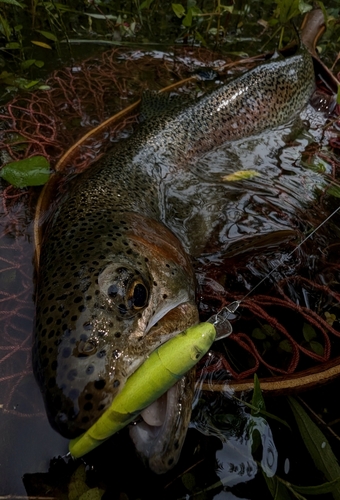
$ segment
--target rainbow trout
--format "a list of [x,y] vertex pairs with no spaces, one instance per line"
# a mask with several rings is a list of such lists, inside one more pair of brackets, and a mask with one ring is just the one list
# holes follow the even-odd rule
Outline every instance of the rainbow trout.
[[[117,144],[107,156],[71,182],[69,191],[49,220],[44,235],[36,288],[36,327],[33,353],[35,374],[40,385],[51,425],[67,438],[77,437],[95,423],[123,387],[129,377],[157,347],[180,332],[197,323],[199,318],[195,301],[195,278],[189,255],[179,239],[167,226],[167,213],[162,194],[166,176],[171,171],[177,175],[200,154],[224,142],[246,137],[287,122],[306,104],[314,88],[313,64],[310,55],[303,48],[290,58],[276,58],[259,66],[196,101],[167,100],[155,95],[144,111],[145,120],[131,137]],[[156,473],[165,472],[178,461],[190,418],[195,374],[191,372],[142,413],[140,422],[131,427],[130,433],[138,451]]]

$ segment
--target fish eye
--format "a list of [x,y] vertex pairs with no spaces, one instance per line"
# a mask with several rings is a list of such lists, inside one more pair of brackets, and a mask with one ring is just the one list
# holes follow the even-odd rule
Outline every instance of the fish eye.
[[98,283],[100,291],[107,296],[111,304],[116,306],[120,314],[127,317],[128,311],[133,312],[141,309],[147,305],[149,297],[147,283],[141,275],[139,271],[125,264],[114,263],[116,264],[107,266],[98,277]]
[[142,282],[138,281],[133,284],[132,291],[132,295],[130,299],[135,310],[136,309],[140,309],[146,305],[148,300],[148,294],[147,290],[145,286]]

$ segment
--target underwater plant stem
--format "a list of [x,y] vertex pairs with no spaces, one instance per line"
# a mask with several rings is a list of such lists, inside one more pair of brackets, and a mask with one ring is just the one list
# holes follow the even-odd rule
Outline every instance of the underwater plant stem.
[[39,0],[32,0],[31,4],[32,10],[32,19],[31,28],[34,29],[35,23],[36,13],[36,9],[38,1]]
[[276,489],[275,496],[275,498],[272,492],[273,498],[277,499],[278,497],[282,498],[278,495],[278,483],[279,483],[288,489],[288,490],[293,496],[299,500],[307,500],[305,496],[302,495],[295,490],[293,485],[289,482],[283,479],[275,474],[274,476],[270,478],[266,475],[261,466],[262,465],[258,461],[256,462],[258,466],[262,471],[262,473],[268,488],[270,490],[268,482],[275,482]]
[[220,26],[221,12],[221,7],[220,0],[217,0],[217,11],[218,15],[217,24],[216,38],[216,42],[218,43],[220,30]]
[[298,397],[299,402],[306,408],[315,419],[331,433],[333,437],[340,441],[340,438],[324,420],[307,404],[305,400],[304,400],[300,397]]
[[282,27],[281,30],[279,42],[279,50],[283,49],[282,48],[282,46],[284,31],[284,27]]
[[271,41],[277,34],[280,31],[281,27],[280,27],[276,29],[272,35],[265,43],[260,49],[260,51],[261,53],[264,49]]
[[197,466],[205,461],[205,458],[202,458],[189,467],[179,474],[177,476],[164,486],[164,490],[168,488],[170,486],[176,481],[181,478],[186,474],[192,470]]

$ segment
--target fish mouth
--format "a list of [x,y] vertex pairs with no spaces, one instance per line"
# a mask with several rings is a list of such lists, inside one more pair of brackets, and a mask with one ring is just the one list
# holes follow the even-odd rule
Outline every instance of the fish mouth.
[[194,391],[195,373],[195,369],[194,368],[165,393],[141,412],[139,419],[130,426],[130,436],[135,446],[137,452],[148,467],[157,474],[162,474],[167,472],[177,464],[184,442],[191,415],[192,403]]
[[[178,461],[184,442],[187,430],[190,422],[195,380],[195,367],[166,392],[140,413],[138,420],[134,422],[130,428],[130,436],[138,453],[146,465],[155,473],[162,474],[174,467]],[[197,307],[192,302],[182,302],[166,308],[163,315],[149,332],[155,339],[161,334],[161,344],[177,334],[192,326],[198,322],[198,316]]]

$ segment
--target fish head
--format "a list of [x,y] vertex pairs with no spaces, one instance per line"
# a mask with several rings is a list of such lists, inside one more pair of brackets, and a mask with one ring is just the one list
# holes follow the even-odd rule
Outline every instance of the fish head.
[[68,230],[62,243],[57,223],[51,237],[44,242],[41,256],[36,297],[36,334],[33,354],[35,373],[42,390],[48,415],[52,426],[67,438],[77,437],[95,423],[124,385],[129,376],[141,365],[151,352],[178,333],[198,322],[198,313],[195,301],[195,276],[190,260],[178,239],[162,223],[135,213],[124,213],[118,220],[105,215],[102,224],[99,220],[85,238],[83,226],[79,234],[72,232],[72,240],[67,241]]

